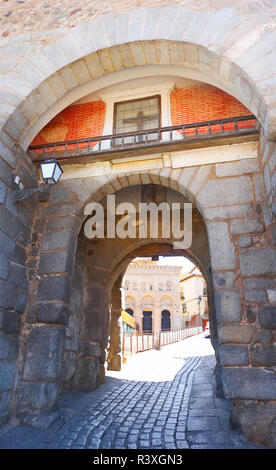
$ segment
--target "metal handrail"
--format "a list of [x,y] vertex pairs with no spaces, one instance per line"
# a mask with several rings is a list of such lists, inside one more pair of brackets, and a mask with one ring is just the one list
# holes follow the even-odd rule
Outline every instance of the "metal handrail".
[[[58,158],[67,158],[86,155],[90,155],[113,152],[117,152],[121,150],[134,149],[159,145],[164,145],[181,141],[190,141],[229,135],[249,134],[258,132],[258,121],[254,115],[246,115],[237,117],[191,123],[172,126],[168,126],[151,129],[114,134],[70,140],[56,142],[30,146],[29,150],[35,159],[44,157],[49,158],[49,154]],[[250,124],[247,122],[245,126],[237,125],[250,120]],[[108,146],[104,147],[104,142],[108,143]],[[131,138],[133,142],[126,141]],[[139,140],[139,136],[143,138]]]
[[122,355],[124,359],[126,353],[131,355],[136,353],[141,352],[152,349],[160,349],[160,347],[183,340],[189,337],[202,332],[202,327],[198,325],[190,326],[188,327],[171,329],[149,333],[145,332],[140,332],[126,333],[125,330],[122,334]]

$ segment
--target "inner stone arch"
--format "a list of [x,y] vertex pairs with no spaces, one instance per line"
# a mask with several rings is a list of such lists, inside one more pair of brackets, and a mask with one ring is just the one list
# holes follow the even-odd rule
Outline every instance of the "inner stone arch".
[[[169,257],[180,256],[188,259],[197,266],[199,270],[202,274],[207,287],[208,295],[207,295],[209,315],[212,333],[212,342],[217,358],[218,365],[219,363],[219,357],[217,353],[217,326],[214,299],[214,292],[208,257],[204,259],[203,252],[208,250],[208,238],[205,239],[205,246],[202,253],[196,243],[188,250],[174,249],[173,244],[173,240],[162,240],[162,238],[158,241],[149,240],[122,259],[118,266],[115,269],[112,275],[112,279],[115,280],[111,292],[111,325],[108,352],[108,369],[115,370],[120,370],[121,364],[120,351],[121,353],[120,339],[118,335],[118,321],[122,308],[122,300],[121,289],[123,285],[123,278],[130,264],[134,259],[145,258],[155,258],[159,256],[164,256]],[[167,308],[172,309],[172,298],[167,296],[170,302],[160,302],[160,315],[155,317],[154,323],[152,317],[154,302],[154,293],[149,291],[143,297],[143,292],[140,293],[141,297],[140,312],[145,313],[146,321],[146,325],[148,325],[148,316],[150,320],[153,333],[158,333],[161,328],[161,310],[165,309],[164,305],[171,305]],[[137,324],[139,331],[143,331],[143,314]],[[115,331],[112,330],[112,325],[115,325]],[[150,315],[146,315],[148,311]],[[200,232],[200,226],[198,228]]]
[[[104,367],[109,336],[114,339],[109,341],[108,358],[108,367],[119,367],[120,360],[118,356],[119,351],[118,338],[118,320],[121,314],[122,307],[120,290],[122,277],[131,259],[136,257],[137,253],[168,254],[172,256],[180,253],[202,266],[202,270],[207,279],[210,305],[214,304],[212,282],[210,274],[210,256],[207,233],[203,220],[197,209],[194,207],[193,222],[193,242],[189,250],[173,250],[173,239],[163,240],[161,230],[161,214],[158,219],[159,227],[158,239],[154,241],[150,238],[142,239],[136,238],[86,239],[82,229],[80,233],[76,257],[78,269],[73,277],[77,278],[76,286],[73,290],[72,299],[78,298],[78,307],[72,300],[70,309],[71,313],[71,325],[76,321],[79,325],[79,349],[75,357],[75,366],[72,365],[72,354],[65,349],[65,356],[63,371],[70,369],[70,364],[75,371],[72,377],[63,383],[66,388],[71,386],[83,389],[87,389],[97,386],[104,375]],[[159,203],[169,201],[188,201],[185,197],[174,190],[158,185],[149,185],[155,198]],[[143,199],[143,185],[134,185],[120,190],[115,193],[117,197],[116,204],[126,201],[136,201],[137,211],[139,202]],[[210,309],[212,318],[211,323],[214,332],[213,339],[216,344],[216,322],[214,308]],[[100,202],[106,207],[106,197]],[[79,264],[78,259],[82,259],[82,267]],[[83,275],[78,274],[81,268]],[[91,354],[96,350],[98,355]],[[77,317],[75,311],[79,312]]]

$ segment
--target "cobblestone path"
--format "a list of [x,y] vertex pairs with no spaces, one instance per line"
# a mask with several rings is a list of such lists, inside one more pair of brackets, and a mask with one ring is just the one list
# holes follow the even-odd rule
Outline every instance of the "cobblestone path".
[[212,350],[201,334],[157,351],[151,351],[133,356],[123,368],[122,372],[109,372],[105,383],[95,390],[88,392],[67,392],[61,397],[57,414],[59,418],[47,429],[40,429],[29,426],[14,426],[0,432],[0,448],[79,449],[251,449],[257,448],[247,444],[239,434],[231,431],[229,425],[231,402],[225,399],[217,398],[215,394],[215,380],[214,376],[215,358]]
[[193,358],[188,361],[172,382],[147,382],[123,381],[122,385],[116,390],[104,395],[101,401],[84,409],[68,423],[55,438],[55,442],[49,444],[47,448],[59,448],[120,449],[125,448],[129,449],[144,448],[178,449],[189,448],[185,436],[188,413],[188,406],[192,383],[192,371],[200,363],[200,358]]
[[241,436],[230,431],[229,422],[231,404],[228,400],[216,398],[213,370],[215,363],[214,356],[188,358],[183,366],[172,381],[156,382],[123,380],[119,386],[106,393],[98,400],[85,407],[67,423],[54,437],[48,444],[46,448],[101,449],[168,449],[251,448],[243,440]]

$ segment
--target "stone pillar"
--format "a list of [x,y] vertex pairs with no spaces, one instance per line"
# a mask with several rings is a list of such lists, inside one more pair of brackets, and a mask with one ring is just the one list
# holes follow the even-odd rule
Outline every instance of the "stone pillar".
[[[63,363],[68,320],[72,286],[72,274],[74,269],[75,255],[79,222],[73,215],[81,208],[75,196],[61,184],[58,188],[52,187],[47,201],[43,201],[38,208],[33,226],[32,241],[29,246],[27,262],[30,285],[28,307],[26,311],[24,328],[21,334],[21,344],[19,362],[18,379],[16,393],[16,410],[18,414],[46,412],[53,410],[57,403],[58,395],[61,390],[61,374]],[[68,204],[61,204],[64,198],[68,201]]]
[[[275,290],[276,258],[275,247],[271,245],[271,232],[266,229],[266,202],[261,186],[261,173],[255,172],[257,161],[252,162],[246,161],[246,173],[254,173],[253,177],[245,176],[222,179],[226,171],[228,178],[235,169],[234,165],[216,165],[216,171],[221,180],[208,182],[208,188],[201,192],[200,199],[204,196],[204,205],[210,204],[211,187],[216,188],[216,194],[220,194],[219,202],[221,206],[225,203],[225,208],[221,208],[220,216],[224,215],[224,220],[209,220],[207,224],[211,256],[216,310],[218,363],[216,369],[216,378],[219,390],[224,397],[232,401],[232,426],[240,429],[249,441],[258,445],[271,445],[275,431],[275,419],[270,418],[275,415],[275,403],[276,397],[275,374],[276,357],[275,350],[275,301],[269,297],[271,290]],[[235,213],[228,213],[229,203],[235,204]],[[225,191],[231,180],[231,191]],[[211,204],[214,211],[215,200]],[[250,206],[248,201],[254,201]]]
[[81,346],[77,363],[75,381],[75,387],[82,390],[91,390],[97,387],[99,383],[104,381],[104,372],[103,367],[105,360],[106,334],[108,310],[108,296],[105,288],[94,284],[90,284],[90,272],[87,268],[83,299],[83,316],[81,332]]
[[117,371],[121,370],[121,330],[119,321],[121,316],[121,293],[120,289],[121,285],[121,278],[113,285],[111,300],[112,304],[111,305],[110,335],[109,347],[108,348],[107,366],[108,370],[112,370]]
[[121,330],[119,322],[121,315],[121,309],[117,310],[112,308],[111,312],[110,331],[110,343],[108,349],[107,365],[108,370],[112,370],[117,371],[121,370]]
[[159,350],[160,346],[160,339],[161,323],[161,319],[160,302],[155,300],[154,301],[152,316],[152,318],[153,326],[152,324],[153,340],[154,348]]
[[18,175],[25,187],[34,187],[38,184],[36,171],[34,166],[27,155],[18,147],[16,152],[11,151],[15,144],[2,130],[0,148],[0,273],[0,426],[6,424],[14,412],[14,391],[16,386],[17,370],[20,342],[20,338],[29,289],[30,287],[26,269],[28,248],[32,238],[31,232],[35,212],[38,206],[37,201],[37,196],[33,196],[29,201],[16,202],[15,197],[15,191],[12,185],[12,172]]
[[139,330],[139,332],[142,332],[142,320],[143,316],[142,311],[143,311],[141,302],[137,302],[135,303],[134,312],[134,319],[138,326]]

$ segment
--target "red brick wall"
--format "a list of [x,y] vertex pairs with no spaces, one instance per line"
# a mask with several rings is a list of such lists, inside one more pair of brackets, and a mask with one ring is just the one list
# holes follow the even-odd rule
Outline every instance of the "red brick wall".
[[[105,118],[105,103],[98,101],[69,106],[65,109],[54,118],[40,131],[31,144],[32,145],[40,145],[46,143],[65,141],[91,137],[101,136],[103,131]],[[91,146],[98,144],[96,142],[91,144]]]
[[[225,92],[213,86],[204,84],[202,85],[197,85],[172,91],[170,96],[171,112],[172,125],[176,125],[233,117],[246,115],[250,115],[252,113],[233,97]],[[252,122],[244,121],[243,127],[248,127],[255,124]],[[232,123],[227,125],[229,129],[234,126]]]
[[[179,89],[172,91],[170,96],[172,125],[176,125],[246,115],[251,113],[241,103],[231,96],[219,89],[210,85],[203,84]],[[104,102],[97,101],[82,104],[69,106],[60,113],[45,126],[34,139],[31,145],[39,145],[48,143],[72,140],[91,137],[96,137],[102,135],[104,124],[106,107]],[[241,125],[244,127],[250,127],[247,120]],[[184,131],[188,134],[194,134],[194,129]],[[232,123],[224,127],[230,129],[235,126]],[[220,130],[218,126],[212,126],[212,130]],[[88,145],[86,143],[79,146],[84,148]],[[95,142],[90,145],[94,146],[98,143]],[[67,148],[74,148],[74,144]],[[250,125],[255,125],[251,120]],[[63,150],[60,146],[59,150]]]

